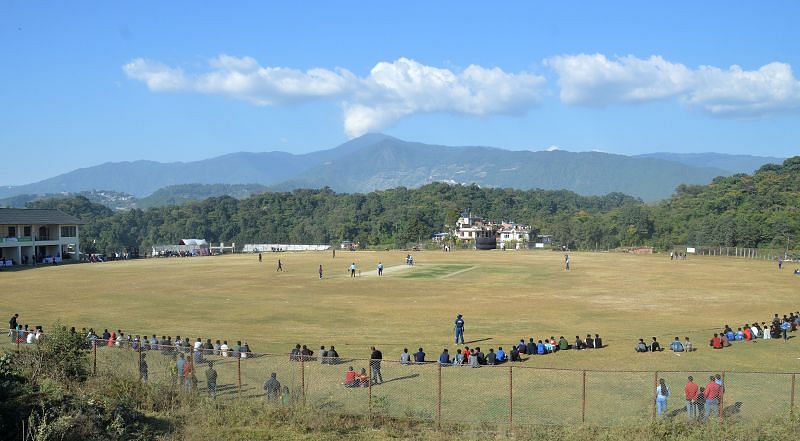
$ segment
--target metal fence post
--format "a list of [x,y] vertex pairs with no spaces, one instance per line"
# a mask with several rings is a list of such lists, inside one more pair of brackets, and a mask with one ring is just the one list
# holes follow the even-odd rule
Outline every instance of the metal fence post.
[[370,420],[372,417],[372,395],[373,377],[374,379],[373,372],[372,359],[370,358],[368,363],[369,367],[368,391],[368,413]]
[[97,367],[97,344],[96,340],[97,339],[93,340],[92,358],[93,360],[92,364],[93,366],[92,371],[92,375],[96,377]]
[[509,365],[509,433],[513,433],[513,366]]
[[306,398],[305,394],[306,392],[305,387],[306,389],[305,382],[305,356],[301,356],[301,393],[302,403],[304,407],[306,403]]
[[657,398],[658,376],[658,371],[655,371],[654,374],[653,392],[652,413],[652,417],[655,421],[656,415],[656,404]]
[[241,400],[241,357],[237,357],[237,398]]
[[793,417],[794,413],[795,401],[795,392],[796,374],[794,373],[792,374],[791,385],[790,410],[790,417]]
[[586,379],[587,373],[585,369],[582,374],[582,423],[585,423],[586,411]]
[[441,424],[442,416],[441,418],[442,406],[442,368],[441,363],[437,363],[438,369],[438,385],[437,408],[437,430],[441,430]]
[[724,396],[726,392],[725,371],[722,371],[721,376],[722,386],[719,397],[719,416],[721,421],[724,421]]

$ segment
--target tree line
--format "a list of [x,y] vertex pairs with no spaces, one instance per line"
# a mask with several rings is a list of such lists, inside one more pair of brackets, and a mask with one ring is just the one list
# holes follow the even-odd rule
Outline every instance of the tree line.
[[575,249],[604,249],[631,246],[652,246],[665,250],[675,245],[697,245],[783,248],[787,241],[794,243],[800,230],[800,156],[787,159],[782,165],[765,165],[752,175],[741,174],[716,178],[708,185],[680,185],[671,198],[651,204],[617,192],[602,196],[582,196],[570,191],[520,190],[436,183],[413,189],[402,187],[363,194],[340,194],[328,188],[259,193],[240,200],[228,196],[214,197],[181,205],[114,211],[81,197],[38,200],[27,205],[32,208],[57,208],[88,222],[81,230],[81,248],[88,252],[110,252],[132,247],[146,248],[156,244],[173,244],[183,238],[205,238],[210,242],[335,244],[342,240],[350,240],[373,246],[396,246],[427,239],[453,225],[463,210],[488,219],[530,224],[541,234],[553,235],[555,243]]

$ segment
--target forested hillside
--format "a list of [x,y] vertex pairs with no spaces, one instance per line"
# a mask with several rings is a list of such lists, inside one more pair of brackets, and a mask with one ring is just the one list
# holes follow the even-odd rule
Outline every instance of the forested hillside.
[[426,238],[454,223],[462,209],[490,219],[531,224],[543,234],[553,234],[557,242],[576,248],[612,248],[620,246],[653,245],[663,249],[677,244],[764,247],[783,247],[787,237],[793,244],[800,229],[800,156],[785,160],[784,165],[766,165],[752,176],[743,174],[715,179],[709,186],[679,186],[673,197],[653,206],[621,193],[587,197],[569,191],[521,190],[486,188],[438,183],[415,189],[399,188],[362,194],[338,194],[329,189],[262,193],[240,200],[226,196],[175,206],[113,212],[82,197],[31,202],[31,207],[54,207],[83,218],[89,223],[82,231],[83,249],[104,252],[131,246],[145,247],[159,243],[174,243],[181,238],[198,237],[214,242],[259,243],[334,243],[345,238],[371,245],[400,245]]

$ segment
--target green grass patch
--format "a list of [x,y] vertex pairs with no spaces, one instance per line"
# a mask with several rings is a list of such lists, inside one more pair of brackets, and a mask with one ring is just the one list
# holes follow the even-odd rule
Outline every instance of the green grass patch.
[[435,265],[428,265],[415,268],[402,274],[401,277],[411,279],[433,279],[445,277],[460,271],[468,270],[474,267],[473,265],[465,264],[437,264]]

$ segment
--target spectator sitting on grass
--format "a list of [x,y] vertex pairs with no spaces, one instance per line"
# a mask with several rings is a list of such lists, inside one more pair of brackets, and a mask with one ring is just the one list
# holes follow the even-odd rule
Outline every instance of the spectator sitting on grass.
[[346,372],[345,379],[343,384],[345,387],[352,388],[359,386],[359,381],[355,372],[353,366],[350,366]]
[[535,355],[536,353],[536,343],[535,343],[533,338],[531,337],[526,345],[526,353],[529,355]]
[[639,341],[635,347],[635,352],[642,353],[648,352],[648,347],[644,342],[642,338],[640,338]]
[[591,336],[591,334],[587,334],[587,336],[584,342],[587,349],[594,349],[594,341]]
[[709,346],[710,346],[714,349],[722,349],[723,347],[722,340],[719,335],[716,332],[711,340],[710,339]]
[[650,346],[650,351],[653,352],[658,352],[662,351],[662,349],[659,342],[658,342],[656,337],[652,337],[652,342]]
[[463,355],[461,349],[457,349],[457,352],[452,361],[454,366],[459,366],[464,363],[464,360]]
[[496,355],[493,349],[494,348],[490,348],[488,353],[486,356],[486,364],[489,365],[493,365],[497,364],[496,359]]
[[[565,336],[560,336],[559,343],[558,341],[558,346],[560,350],[565,350],[569,349],[569,345],[568,341],[563,337]],[[531,339],[531,344],[533,341],[533,339]]]
[[575,343],[573,349],[580,350],[585,349],[585,342],[581,340],[579,336],[576,336],[575,339]]
[[447,348],[446,347],[440,355],[439,360],[439,364],[444,367],[445,366],[449,365],[451,362]]
[[328,353],[328,364],[337,364],[339,361],[339,355],[334,346],[332,345],[329,350]]
[[510,361],[512,362],[516,362],[521,361],[520,352],[517,346],[512,346],[512,348],[510,352]]
[[425,362],[425,352],[424,352],[422,347],[420,347],[417,352],[413,354],[415,363],[420,363],[420,364]]
[[362,368],[358,377],[359,379],[359,383],[361,387],[368,387],[369,385],[369,378],[368,376],[365,368]]
[[524,341],[524,339],[520,339],[520,341],[517,345],[516,347],[518,352],[522,354],[527,354],[527,347]]
[[601,337],[600,338],[599,334],[595,334],[595,348],[599,349],[604,347],[603,346],[603,345]]
[[721,334],[720,337],[721,342],[723,347],[729,347],[731,346],[730,339],[725,334]]
[[507,356],[505,352],[502,347],[499,347],[497,352],[496,355],[496,363],[499,364],[503,363],[507,361]]
[[543,340],[539,340],[537,344],[537,354],[540,355],[545,355],[546,353],[546,348],[542,341]]
[[686,352],[693,352],[694,348],[693,349],[693,345],[688,336],[685,337],[684,348]]

